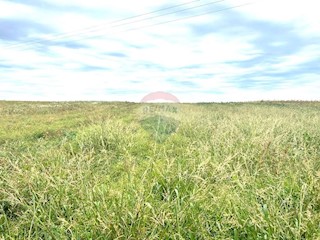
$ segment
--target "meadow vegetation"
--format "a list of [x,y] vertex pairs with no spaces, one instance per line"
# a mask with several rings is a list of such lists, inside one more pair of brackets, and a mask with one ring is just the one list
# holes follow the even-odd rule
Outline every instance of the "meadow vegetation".
[[270,102],[190,104],[145,104],[113,102],[4,102],[0,103],[0,239],[320,239],[320,102]]

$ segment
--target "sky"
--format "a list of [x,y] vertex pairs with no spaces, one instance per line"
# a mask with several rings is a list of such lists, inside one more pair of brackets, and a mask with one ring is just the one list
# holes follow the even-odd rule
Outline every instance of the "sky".
[[0,0],[0,100],[65,101],[131,101],[138,102],[147,94],[160,91],[172,94],[182,102],[215,102],[277,100],[320,100],[320,24],[319,3],[315,0],[223,0],[171,1],[165,0],[151,1],[143,0],[137,1],[119,0],[115,1],[93,0]]

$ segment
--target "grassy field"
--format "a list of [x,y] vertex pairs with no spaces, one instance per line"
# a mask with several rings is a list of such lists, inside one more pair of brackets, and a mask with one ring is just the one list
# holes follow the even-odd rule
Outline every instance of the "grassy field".
[[320,239],[320,102],[268,102],[213,104],[149,104],[82,102],[67,103],[47,102],[36,103],[18,102],[0,102],[0,239],[313,239]]

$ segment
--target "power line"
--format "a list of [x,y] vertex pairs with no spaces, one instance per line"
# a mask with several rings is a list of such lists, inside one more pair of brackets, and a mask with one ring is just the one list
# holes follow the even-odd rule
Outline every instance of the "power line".
[[[52,35],[53,39],[49,39],[52,40],[59,40],[59,39],[71,36],[75,36],[79,34],[82,34],[93,31],[98,31],[93,29],[98,29],[104,27],[104,26],[113,24],[121,22],[128,20],[137,18],[145,16],[164,11],[172,9],[198,2],[201,0],[195,0],[193,1],[188,2],[181,4],[175,5],[170,7],[164,8],[157,10],[137,15],[128,17],[121,19],[113,21],[103,24],[95,25],[85,28],[73,31]],[[48,40],[36,40],[32,41],[28,41],[23,43],[13,44],[6,46],[9,48],[27,44],[30,43],[40,43],[43,41],[50,41]],[[221,0],[224,1],[226,0]]]
[[[166,13],[155,16],[145,18],[136,20],[111,26],[106,29],[109,29],[116,28],[136,23],[154,19],[173,14],[183,12],[194,9],[214,4],[225,1],[226,0],[217,0],[219,1],[215,1],[195,6],[178,10],[173,12]],[[79,34],[65,34],[55,38],[47,39],[40,40],[27,42],[10,46],[7,48],[9,49],[17,47],[25,47],[32,46],[38,43],[44,43],[48,42],[48,43],[56,40],[60,40],[67,39],[71,37],[75,37],[80,36],[86,33],[95,32],[99,31],[98,28],[97,30],[93,30],[77,33]],[[139,15],[135,17],[130,17],[125,19],[114,21],[114,23],[123,21],[127,19],[131,19],[146,15],[152,14],[152,13],[162,11],[179,7],[188,4],[199,1],[199,0],[195,1],[177,5],[163,9],[144,14]],[[92,36],[85,36],[85,38],[83,39],[92,38]]]
[[[210,14],[215,13],[227,11],[238,8],[250,5],[251,4],[253,4],[250,2],[242,4],[217,10],[207,11],[207,12],[195,15],[182,18],[180,18],[168,21],[162,22],[141,27],[137,28],[133,28],[122,32],[125,32],[136,31],[141,29],[148,28],[152,27],[166,24],[174,22],[176,22],[188,19],[199,17]],[[106,60],[104,59],[95,55],[89,54],[85,54],[88,56],[101,59],[102,60]]]
[[200,14],[186,17],[172,20],[155,24],[150,25],[137,28],[133,28],[125,31],[123,32],[127,32],[142,29],[151,27],[165,24],[179,21],[189,19],[206,15],[211,13],[215,13],[229,10],[242,7],[245,6],[253,4],[251,3],[246,3],[244,4],[243,4],[226,8],[222,9],[209,11],[205,13]]
[[[206,15],[213,13],[221,12],[246,6],[253,4],[250,2],[242,4],[217,10],[213,10],[209,11],[203,13],[185,17],[181,18],[179,18],[163,22],[153,24],[145,26],[134,28],[129,29],[119,32],[127,32],[134,31],[142,29],[149,28],[155,26],[162,25],[174,22],[182,21],[188,19],[194,18]],[[76,41],[88,39],[93,38],[92,36],[86,36],[86,37],[78,39],[76,39]],[[96,37],[100,37],[98,36],[93,36]],[[99,35],[102,36],[104,35]]]
[[[146,28],[150,28],[156,26],[162,25],[174,22],[182,21],[188,19],[199,17],[210,14],[215,13],[226,11],[242,7],[252,4],[253,3],[247,3],[239,5],[238,5],[225,8],[216,10],[207,11],[203,13],[185,17],[181,18],[179,18],[167,21],[140,27],[136,28],[132,28],[121,32],[128,32],[135,31]],[[92,36],[86,36],[86,37],[81,39],[81,38],[76,41],[92,38]],[[26,47],[33,48],[33,47],[38,48],[37,45],[37,44],[33,44],[33,45],[34,46],[30,45]],[[86,55],[95,57],[96,59],[97,57],[96,55],[86,54]],[[21,50],[25,50],[27,49],[23,49]],[[101,36],[103,36],[102,34]],[[96,35],[95,37],[97,37]]]
[[177,13],[179,13],[190,10],[214,4],[225,1],[226,0],[219,0],[217,1],[211,2],[204,4],[188,8],[172,12],[171,12],[164,14],[156,16],[146,18],[131,22],[127,23],[119,24],[111,27],[109,28],[113,28],[127,25],[139,22],[144,22],[142,21],[154,19],[165,16]]

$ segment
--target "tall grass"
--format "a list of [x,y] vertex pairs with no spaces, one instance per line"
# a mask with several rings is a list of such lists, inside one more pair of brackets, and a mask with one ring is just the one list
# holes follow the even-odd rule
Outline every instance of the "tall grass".
[[178,104],[176,112],[159,111],[145,114],[142,108],[146,105],[123,103],[10,103],[1,102],[0,107],[0,238],[7,239],[320,239],[320,103],[268,102],[240,104]]

